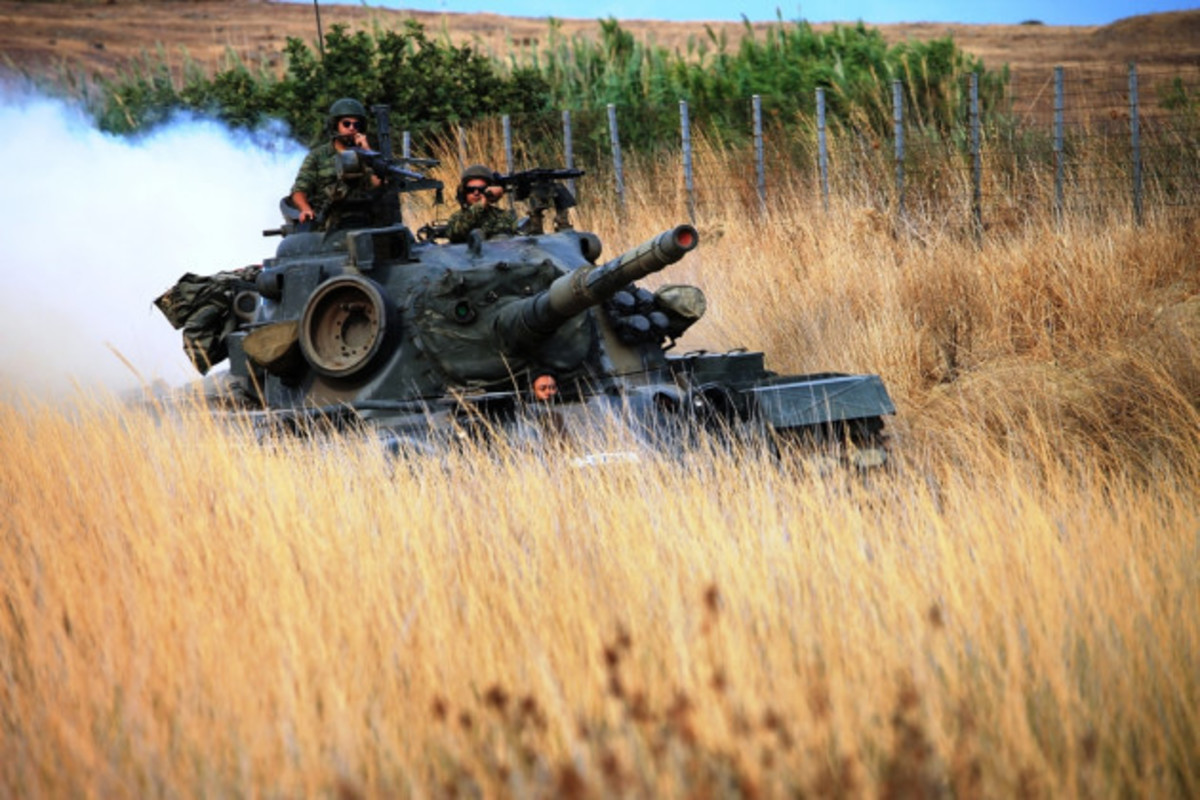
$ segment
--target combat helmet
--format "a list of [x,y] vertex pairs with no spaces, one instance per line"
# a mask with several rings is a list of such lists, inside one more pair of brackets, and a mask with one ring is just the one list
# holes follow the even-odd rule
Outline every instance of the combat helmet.
[[496,175],[492,169],[482,164],[476,164],[467,167],[461,174],[456,194],[456,198],[461,205],[466,205],[466,199],[465,188],[468,181],[474,179],[486,180],[490,186],[496,179]]
[[352,98],[344,97],[337,100],[330,106],[327,117],[328,130],[332,133],[336,133],[336,125],[338,120],[347,117],[353,117],[361,120],[364,127],[368,119],[367,112],[362,103]]

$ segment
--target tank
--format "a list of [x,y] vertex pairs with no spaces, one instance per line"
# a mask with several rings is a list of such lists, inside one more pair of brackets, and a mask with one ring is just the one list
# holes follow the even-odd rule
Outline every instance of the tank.
[[[465,244],[443,242],[444,228],[432,224],[414,232],[401,220],[398,196],[408,190],[441,190],[441,185],[379,153],[352,150],[342,155],[347,174],[366,169],[381,177],[381,192],[340,213],[336,227],[303,231],[284,202],[285,225],[265,234],[282,235],[274,256],[253,267],[212,277],[206,303],[180,301],[179,285],[156,301],[184,336],[201,370],[226,357],[229,363],[227,384],[234,398],[270,423],[301,431],[315,425],[368,426],[390,449],[427,449],[463,439],[507,436],[534,443],[567,431],[584,431],[602,421],[626,432],[632,447],[686,447],[701,432],[833,445],[860,467],[886,461],[884,419],[895,409],[879,376],[833,373],[781,375],[767,369],[761,351],[675,353],[675,341],[704,315],[706,301],[700,287],[668,284],[651,293],[636,282],[683,259],[701,243],[696,228],[682,223],[615,257],[604,259],[598,236],[571,228],[567,210],[575,201],[562,182],[582,172],[542,169],[495,177],[531,206],[518,235],[488,238],[474,230]],[[554,231],[544,230],[544,215],[553,208]],[[190,325],[198,314],[206,325]]]

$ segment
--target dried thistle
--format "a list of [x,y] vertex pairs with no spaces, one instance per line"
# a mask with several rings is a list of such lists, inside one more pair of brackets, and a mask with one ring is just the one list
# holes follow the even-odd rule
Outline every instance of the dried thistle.
[[494,684],[485,691],[484,700],[486,705],[494,709],[499,713],[504,714],[509,700],[509,694],[499,684]]
[[554,795],[565,800],[576,800],[587,796],[586,785],[582,777],[574,766],[568,764],[561,767],[558,774]]
[[715,616],[719,613],[721,599],[719,590],[716,584],[714,583],[708,585],[705,590],[704,595],[704,601],[705,607],[708,613]]
[[445,700],[439,696],[435,696],[431,704],[431,712],[436,720],[443,723],[447,718],[449,709]]

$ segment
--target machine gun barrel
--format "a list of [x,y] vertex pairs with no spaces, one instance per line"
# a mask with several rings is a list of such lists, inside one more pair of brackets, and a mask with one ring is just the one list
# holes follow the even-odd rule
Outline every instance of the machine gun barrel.
[[516,344],[539,340],[551,334],[567,320],[589,308],[605,301],[630,283],[661,270],[678,261],[699,243],[698,231],[690,225],[682,224],[651,239],[639,246],[602,265],[580,267],[558,278],[545,291],[510,306],[498,317],[497,324],[504,341]]
[[494,183],[528,194],[530,187],[541,184],[548,185],[558,181],[580,178],[585,175],[584,170],[572,168],[535,168],[507,174],[494,173]]
[[366,170],[370,170],[380,179],[399,192],[409,192],[430,189],[442,190],[443,186],[441,181],[427,177],[421,173],[405,169],[396,164],[401,163],[420,165],[436,165],[440,163],[435,159],[392,158],[383,152],[362,148],[350,148],[340,153],[336,162],[339,177],[362,177]]

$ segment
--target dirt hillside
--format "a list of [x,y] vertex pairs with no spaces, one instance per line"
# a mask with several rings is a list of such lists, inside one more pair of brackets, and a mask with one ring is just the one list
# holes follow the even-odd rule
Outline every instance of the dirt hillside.
[[[80,76],[109,75],[143,52],[160,53],[175,67],[188,57],[205,66],[217,65],[229,50],[250,61],[278,64],[287,36],[315,41],[315,17],[312,4],[264,2],[260,0],[145,2],[138,0],[65,0],[61,2],[17,2],[0,0],[0,65],[38,75],[54,74],[66,67]],[[1135,61],[1144,66],[1200,64],[1200,10],[1132,17],[1107,26],[971,25],[920,22],[878,26],[889,41],[922,40],[951,34],[963,49],[982,58],[989,68],[1009,64],[1018,83],[1024,76],[1042,78],[1056,63],[1076,67],[1116,67]],[[547,19],[373,9],[360,5],[320,5],[323,28],[342,22],[354,29],[376,25],[395,27],[408,17],[420,20],[432,33],[444,33],[457,42],[472,41],[496,54],[506,53],[512,45],[533,45],[547,37]],[[622,20],[622,25],[637,37],[684,49],[690,36],[705,37],[706,25],[735,41],[747,32],[744,24]],[[564,34],[598,35],[599,25],[595,19],[562,19]],[[760,34],[772,22],[753,25]]]

